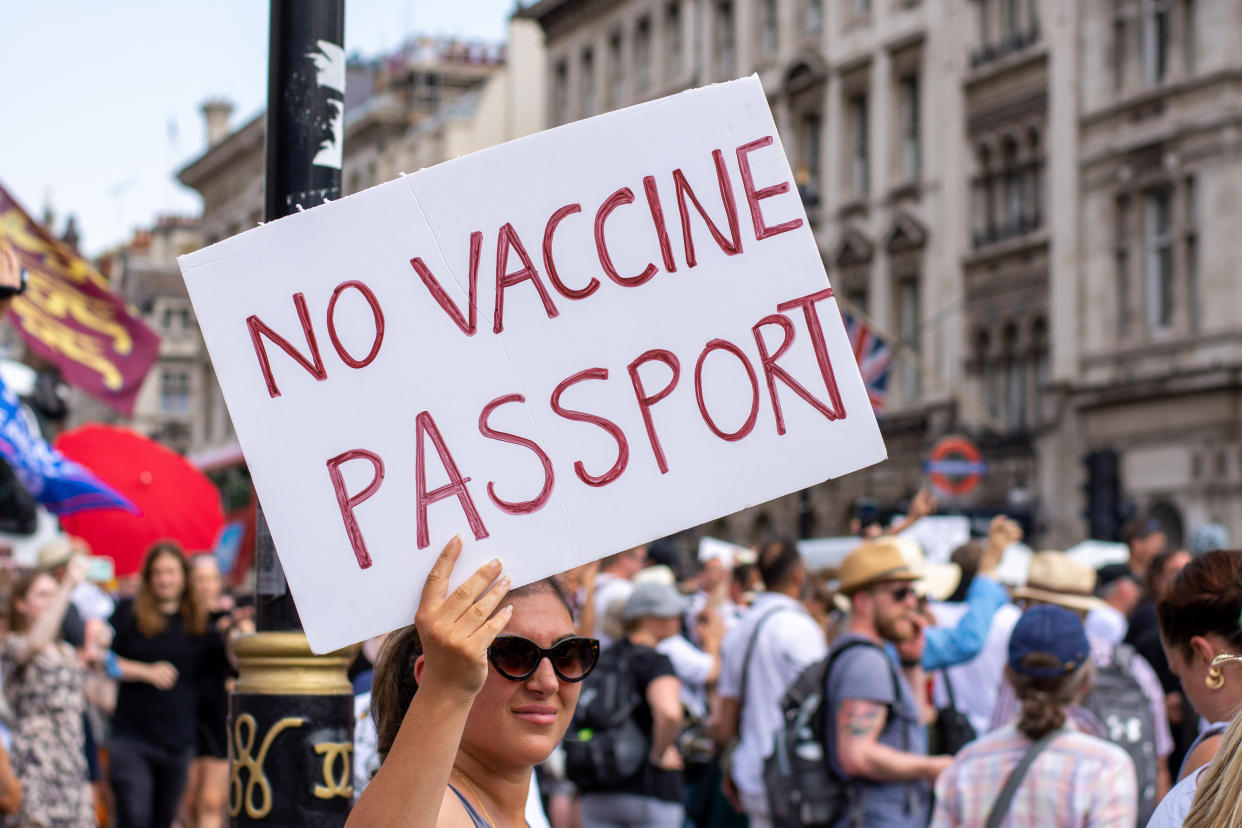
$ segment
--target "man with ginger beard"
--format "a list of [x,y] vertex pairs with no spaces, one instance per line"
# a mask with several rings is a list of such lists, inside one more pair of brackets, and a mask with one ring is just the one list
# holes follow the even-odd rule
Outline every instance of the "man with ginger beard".
[[834,650],[850,646],[835,659],[827,679],[827,696],[832,706],[827,721],[825,746],[832,771],[854,790],[853,805],[842,817],[839,826],[865,825],[886,828],[923,828],[930,816],[932,782],[953,761],[947,756],[928,756],[926,732],[913,686],[923,681],[920,658],[904,659],[900,670],[885,648],[887,644],[900,645],[916,641],[922,626],[913,584],[918,578],[890,538],[866,542],[846,557],[841,566],[839,592],[850,599],[852,614],[847,632],[834,642]]

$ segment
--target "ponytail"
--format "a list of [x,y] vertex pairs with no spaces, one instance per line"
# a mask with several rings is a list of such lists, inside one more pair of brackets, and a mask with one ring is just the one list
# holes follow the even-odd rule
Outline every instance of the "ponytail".
[[1023,734],[1034,741],[1064,726],[1066,719],[1066,709],[1075,702],[1091,674],[1091,668],[1089,660],[1072,674],[1048,678],[1031,677],[1016,673],[1010,668],[1005,668],[1008,678],[1022,706],[1016,728]]

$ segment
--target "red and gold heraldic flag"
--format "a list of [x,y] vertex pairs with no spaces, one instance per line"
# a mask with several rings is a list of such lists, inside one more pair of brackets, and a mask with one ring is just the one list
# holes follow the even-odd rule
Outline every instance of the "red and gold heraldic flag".
[[87,392],[127,417],[131,415],[137,393],[158,353],[159,337],[112,291],[106,278],[92,265],[40,225],[0,185],[0,236],[13,246],[28,274],[28,288],[13,301],[9,316],[34,352],[56,364],[66,382]]

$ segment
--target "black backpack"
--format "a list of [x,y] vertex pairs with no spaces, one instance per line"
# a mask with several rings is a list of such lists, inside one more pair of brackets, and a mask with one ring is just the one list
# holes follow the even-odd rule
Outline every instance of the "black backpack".
[[1106,738],[1126,750],[1134,763],[1138,793],[1138,825],[1145,825],[1155,810],[1159,759],[1155,751],[1155,721],[1148,698],[1130,668],[1137,652],[1128,644],[1119,644],[1114,649],[1112,658],[1107,666],[1096,666],[1090,689],[1081,704],[1097,718],[1104,727]]
[[611,789],[634,777],[641,769],[649,751],[649,737],[634,720],[634,714],[643,701],[630,661],[631,645],[622,640],[601,652],[597,665],[584,682],[573,718],[563,743],[567,778],[583,791]]
[[[773,752],[764,761],[763,776],[773,828],[825,828],[834,825],[846,812],[861,806],[861,796],[856,786],[834,773],[826,755],[827,717],[833,707],[826,695],[832,665],[839,655],[857,646],[873,647],[882,653],[890,669],[895,701],[901,698],[899,679],[889,657],[879,645],[869,641],[853,639],[832,650],[826,657],[806,668],[787,690],[782,700],[783,722],[776,732]],[[894,712],[890,705],[890,720]]]

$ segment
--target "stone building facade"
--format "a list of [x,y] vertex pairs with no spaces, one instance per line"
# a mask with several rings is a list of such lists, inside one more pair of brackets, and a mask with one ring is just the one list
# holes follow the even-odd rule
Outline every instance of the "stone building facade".
[[549,123],[556,124],[696,86],[757,73],[765,88],[820,249],[843,307],[863,316],[907,355],[892,368],[883,425],[890,459],[879,466],[722,519],[699,531],[751,543],[773,534],[821,536],[846,533],[854,508],[865,501],[896,509],[925,482],[922,462],[931,439],[958,428],[962,371],[960,263],[967,216],[964,159],[960,151],[962,112],[960,81],[968,60],[953,16],[942,14],[937,3],[792,0],[633,0],[603,4],[572,0],[541,0],[520,13],[541,23],[547,36]]
[[[202,247],[201,227],[197,218],[164,215],[150,229],[137,231],[128,243],[102,256],[100,264],[118,295],[131,305],[160,337],[159,353],[136,397],[133,414],[125,424],[183,454],[190,454],[234,440],[231,422],[190,303],[175,257]],[[118,414],[78,392],[70,409],[70,425],[88,421],[119,422]]]
[[[990,468],[974,493],[945,505],[980,518],[1001,510],[1022,516],[1040,545],[1067,545],[1090,532],[1111,533],[1129,511],[1151,512],[1180,540],[1196,525],[1215,519],[1242,537],[1242,448],[1239,444],[1239,369],[1242,365],[1242,289],[1227,267],[1242,210],[1238,175],[1242,6],[1228,0],[868,0],[539,0],[518,13],[539,23],[547,37],[547,118],[551,126],[711,82],[757,73],[764,84],[830,275],[845,308],[860,311],[906,355],[894,367],[882,426],[891,458],[885,464],[700,528],[748,542],[776,533],[826,535],[844,532],[853,506],[864,501],[896,509],[926,478],[922,465],[935,439],[962,432],[977,442]],[[1088,505],[1111,486],[1105,520],[1085,521]]]
[[1225,524],[1236,542],[1242,534],[1242,286],[1235,272],[1242,207],[1242,7],[1230,0],[1122,0],[1091,4],[1079,13],[1081,82],[1078,88],[1078,250],[1076,367],[1062,439],[1066,451],[1117,453],[1122,491],[1164,522],[1174,537],[1183,537],[1208,520]]

